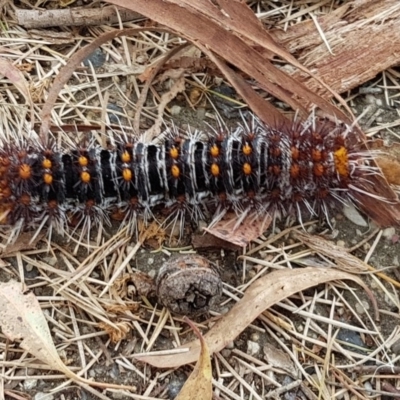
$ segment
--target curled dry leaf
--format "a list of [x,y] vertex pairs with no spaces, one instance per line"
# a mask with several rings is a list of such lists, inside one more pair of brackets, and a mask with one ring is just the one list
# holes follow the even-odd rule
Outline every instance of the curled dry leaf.
[[245,216],[242,214],[241,219],[241,223],[238,223],[238,216],[234,213],[228,214],[225,219],[220,221],[209,228],[204,228],[205,231],[218,238],[240,247],[246,247],[250,242],[263,234],[268,228],[273,219],[268,213],[264,217],[255,212]]
[[400,286],[400,282],[397,281],[387,276],[385,273],[379,272],[373,267],[349,253],[347,249],[337,245],[319,236],[314,235],[310,235],[305,232],[300,231],[296,231],[296,237],[311,249],[317,253],[324,255],[327,258],[332,260],[332,266],[336,266],[339,269],[353,273],[362,273],[373,272],[382,279],[393,284],[395,286],[399,288]]
[[[251,323],[262,313],[272,305],[298,292],[319,284],[335,280],[349,279],[362,286],[369,296],[371,296],[369,289],[360,278],[342,271],[332,269],[312,268],[290,270],[278,270],[267,275],[254,282],[246,291],[243,298],[207,332],[204,338],[207,344],[211,354],[222,350],[227,344],[233,340]],[[188,352],[165,356],[155,355],[138,355],[134,358],[160,368],[173,368],[190,363],[195,362],[199,357],[201,347],[200,341],[196,340],[178,347],[182,350],[188,348]]]
[[295,231],[295,237],[318,254],[322,254],[332,260],[331,266],[335,266],[338,268],[347,272],[356,273],[365,273],[370,270],[369,266],[361,260],[349,253],[346,248],[336,245],[334,242],[327,240],[320,236],[316,235],[311,235],[301,231]]
[[53,343],[47,323],[38,301],[33,293],[24,294],[22,290],[22,284],[15,281],[8,281],[10,282],[0,284],[0,324],[4,335],[10,340],[23,339],[20,345],[23,349],[34,355],[38,359],[44,362],[53,369],[60,371],[69,377],[76,380],[77,376],[65,366],[61,360]]
[[176,400],[212,400],[212,373],[210,355],[207,345],[201,333],[193,322],[185,317],[184,320],[193,330],[198,337],[200,342],[201,349],[199,358],[191,374],[176,398]]
[[63,373],[69,378],[80,384],[108,388],[125,389],[135,391],[137,387],[110,384],[90,381],[78,376],[73,372],[62,362],[54,345],[49,328],[39,303],[37,299],[33,293],[24,294],[21,283],[14,281],[10,281],[6,283],[0,283],[0,324],[3,334],[10,340],[22,339],[20,346],[35,357],[48,365],[51,369],[59,371]]

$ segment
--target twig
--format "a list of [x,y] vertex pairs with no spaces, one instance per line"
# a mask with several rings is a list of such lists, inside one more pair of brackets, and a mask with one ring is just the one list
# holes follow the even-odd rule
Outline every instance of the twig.
[[48,10],[26,10],[24,9],[16,10],[16,15],[19,25],[29,29],[34,28],[42,28],[56,26],[56,27],[67,26],[83,26],[109,24],[114,24],[120,21],[129,21],[134,19],[141,18],[140,14],[124,8],[112,6],[108,6],[101,8],[81,8],[81,7],[62,9]]

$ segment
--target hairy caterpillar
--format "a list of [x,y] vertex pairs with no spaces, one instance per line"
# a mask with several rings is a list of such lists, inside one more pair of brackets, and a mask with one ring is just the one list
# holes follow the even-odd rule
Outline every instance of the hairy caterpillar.
[[223,217],[227,210],[233,209],[241,221],[249,210],[255,210],[261,215],[269,213],[278,218],[294,212],[301,223],[304,213],[310,217],[321,216],[329,220],[329,209],[337,203],[358,202],[359,195],[371,196],[380,201],[385,199],[367,190],[370,177],[380,172],[370,163],[372,156],[351,139],[351,127],[313,118],[282,129],[265,126],[254,117],[249,125],[245,122],[233,129],[211,129],[208,134],[198,131],[184,134],[174,127],[164,132],[165,139],[158,143],[146,143],[134,137],[121,136],[113,147],[103,148],[96,144],[78,145],[66,151],[52,144],[40,145],[35,140],[24,140],[14,143],[3,143],[0,150],[0,224],[12,226],[10,241],[22,230],[32,227],[37,233],[47,226],[51,235],[52,229],[62,234],[72,223],[74,231],[81,228],[88,235],[91,228],[110,224],[110,218],[118,219],[128,226],[130,233],[137,233],[139,219],[154,218],[155,210],[165,208],[168,212],[164,224],[183,226],[185,217],[195,221],[211,216],[211,223],[215,223]]

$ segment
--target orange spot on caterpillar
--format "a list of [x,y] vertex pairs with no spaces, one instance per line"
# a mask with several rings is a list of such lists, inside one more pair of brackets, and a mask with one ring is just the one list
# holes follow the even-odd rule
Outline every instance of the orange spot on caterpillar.
[[244,163],[242,167],[242,170],[245,175],[251,175],[252,171],[252,168],[250,164],[248,163]]
[[133,175],[131,170],[127,168],[124,168],[122,171],[122,175],[123,179],[127,182],[130,182],[132,179]]
[[247,156],[251,155],[252,151],[252,147],[247,143],[245,144],[244,144],[242,148],[243,154]]
[[19,168],[19,177],[24,180],[27,180],[31,178],[32,176],[32,172],[31,167],[27,164],[23,163],[25,164],[21,164]]
[[210,152],[211,156],[215,158],[219,156],[220,155],[220,151],[219,147],[215,144],[210,148]]
[[271,155],[274,157],[279,157],[281,154],[281,149],[278,147],[272,147],[271,150]]
[[19,199],[19,203],[25,206],[26,206],[30,205],[31,201],[31,196],[29,194],[25,193],[24,194],[23,193]]
[[274,188],[271,192],[271,198],[275,200],[280,198],[281,192],[279,188]]
[[280,175],[281,171],[281,167],[278,165],[274,165],[270,167],[271,172],[276,176]]
[[44,159],[43,159],[42,163],[42,167],[46,169],[51,169],[52,167],[52,163],[50,159],[46,158]]
[[173,165],[171,168],[171,173],[173,177],[177,179],[178,177],[179,179],[180,174],[180,170],[178,166],[177,165]]
[[3,225],[8,223],[8,219],[7,218],[8,214],[12,211],[13,207],[13,205],[12,204],[7,202],[7,203],[0,204],[0,225]]
[[334,158],[335,168],[338,173],[343,177],[347,177],[349,175],[348,164],[348,153],[346,148],[344,147],[340,147],[339,149],[334,152]]
[[84,156],[80,156],[78,159],[78,163],[81,167],[85,167],[87,166],[89,162],[88,158]]
[[220,192],[219,194],[218,192],[218,197],[221,202],[225,202],[227,200],[227,196],[225,192]]
[[325,170],[324,166],[320,163],[315,163],[313,167],[313,173],[316,177],[320,177],[324,175]]
[[175,160],[178,159],[179,155],[179,151],[177,147],[173,146],[169,151],[169,154],[171,158]]
[[138,206],[139,202],[138,197],[134,196],[130,198],[129,202],[131,206]]
[[10,188],[8,187],[6,187],[2,189],[0,193],[1,193],[1,196],[0,197],[3,198],[7,199],[11,197],[12,196],[12,192]]
[[292,195],[292,200],[295,202],[299,202],[303,201],[304,198],[303,197],[300,193],[296,192]]
[[27,153],[26,150],[22,150],[17,153],[17,157],[21,160],[22,160],[27,157]]
[[298,148],[293,146],[291,148],[291,152],[292,160],[296,160],[296,162],[299,158],[300,153]]
[[321,151],[316,149],[312,149],[312,159],[314,163],[320,162],[322,159],[322,155]]
[[124,163],[130,163],[131,161],[131,156],[129,152],[125,150],[121,155],[121,161]]
[[86,206],[87,208],[91,208],[91,207],[95,206],[95,201],[92,199],[88,199],[86,202]]
[[91,179],[91,176],[89,172],[85,171],[83,171],[82,173],[81,171],[80,178],[83,183],[89,183]]
[[220,174],[220,169],[218,165],[219,164],[214,163],[212,164],[211,165],[211,173],[214,177],[218,177]]
[[182,195],[178,195],[176,198],[177,202],[181,203],[182,204],[186,202],[186,198],[184,194],[180,194]]
[[0,160],[1,165],[5,167],[8,167],[11,163],[10,159],[8,158],[3,158],[3,156]]
[[254,199],[256,197],[256,193],[252,190],[249,190],[246,194],[249,199]]
[[50,185],[53,183],[53,176],[51,174],[47,173],[46,173],[44,174],[43,175],[43,180],[45,184]]
[[55,210],[55,208],[56,210],[58,206],[58,202],[55,200],[50,200],[49,202],[48,200],[48,205],[49,209]]
[[318,188],[318,190],[316,192],[316,198],[320,199],[324,199],[328,197],[329,193],[329,190],[326,188]]
[[295,179],[299,177],[300,175],[300,168],[298,164],[292,164],[290,168],[290,174],[291,178]]

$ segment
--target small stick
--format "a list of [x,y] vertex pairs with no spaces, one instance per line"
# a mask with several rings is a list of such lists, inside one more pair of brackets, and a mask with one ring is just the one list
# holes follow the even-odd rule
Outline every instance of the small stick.
[[111,24],[131,20],[137,18],[144,18],[139,14],[128,9],[112,6],[108,6],[101,8],[83,8],[79,7],[66,9],[44,10],[28,10],[20,9],[16,10],[16,15],[18,24],[26,28],[42,28],[54,26],[85,26],[92,25]]

